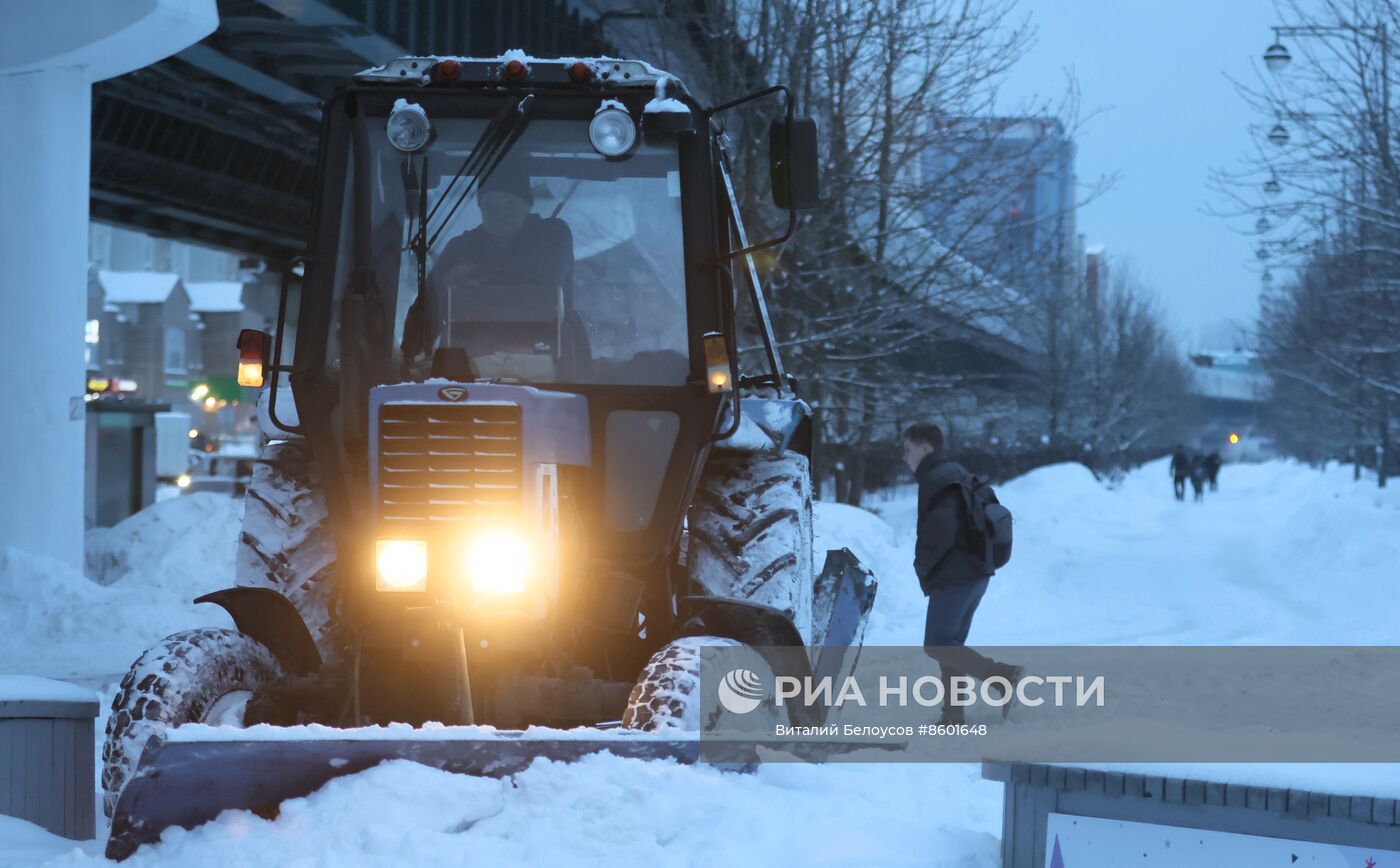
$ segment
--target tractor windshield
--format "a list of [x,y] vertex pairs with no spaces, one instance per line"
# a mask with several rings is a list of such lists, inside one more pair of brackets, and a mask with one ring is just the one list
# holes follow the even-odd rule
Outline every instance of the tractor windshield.
[[[384,133],[384,118],[365,117],[355,135],[336,275],[337,318],[329,364],[361,368],[372,381],[421,380],[452,362],[451,375],[545,384],[682,385],[689,374],[679,171],[676,141],[644,142],[626,159],[607,161],[589,145],[587,121],[535,118],[479,179],[467,173],[453,182],[488,125],[485,119],[433,118],[434,139],[422,150],[408,155],[393,147]],[[428,244],[421,276],[415,242]]]

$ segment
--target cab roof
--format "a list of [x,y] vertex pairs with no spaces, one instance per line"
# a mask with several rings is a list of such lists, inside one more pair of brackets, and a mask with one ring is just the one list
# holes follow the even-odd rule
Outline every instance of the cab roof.
[[353,78],[358,83],[389,83],[427,85],[440,84],[515,85],[600,85],[616,88],[655,88],[660,84],[668,89],[685,90],[677,78],[640,60],[600,57],[535,58],[517,49],[495,57],[484,58],[448,55],[406,56],[358,73]]

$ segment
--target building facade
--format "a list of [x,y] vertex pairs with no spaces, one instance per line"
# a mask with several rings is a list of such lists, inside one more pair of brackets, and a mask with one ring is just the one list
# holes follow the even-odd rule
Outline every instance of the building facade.
[[276,295],[266,292],[267,277],[259,264],[220,250],[146,235],[118,227],[93,224],[90,230],[91,264],[88,297],[88,319],[84,335],[90,400],[98,398],[169,405],[174,412],[189,413],[198,446],[212,446],[222,441],[252,438],[256,392],[236,386],[236,342],[243,328],[270,329],[272,317],[263,310]]
[[1077,148],[1058,119],[1004,118],[934,120],[934,145],[923,155],[922,168],[928,196],[925,212],[929,225],[967,260],[1033,298],[1054,291],[1066,291],[1078,286],[1080,247],[1076,224],[1077,187],[1074,163]]

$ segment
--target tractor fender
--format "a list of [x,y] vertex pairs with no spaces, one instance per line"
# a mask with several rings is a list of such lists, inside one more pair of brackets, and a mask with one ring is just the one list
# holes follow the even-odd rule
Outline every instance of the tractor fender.
[[708,635],[734,639],[747,645],[758,647],[790,646],[803,647],[805,643],[792,621],[776,608],[746,600],[709,596],[688,596],[679,601],[680,636]]
[[214,603],[224,608],[233,619],[238,630],[262,644],[276,657],[286,673],[294,675],[307,675],[320,669],[322,661],[310,631],[291,601],[277,591],[269,588],[235,587],[206,594],[195,599],[195,603]]
[[776,674],[787,674],[803,677],[810,675],[811,669],[804,640],[790,618],[777,609],[750,601],[708,596],[691,596],[681,599],[679,609],[681,627],[678,636],[713,636],[732,639],[759,650]]
[[[283,428],[274,422],[271,407],[272,389],[261,390],[257,403],[257,412],[259,427],[265,441],[290,440],[305,439],[299,431]],[[278,421],[293,428],[299,428],[299,415],[292,388],[284,382],[278,386],[276,397]]]
[[[749,601],[707,596],[690,596],[679,601],[680,636],[714,636],[736,640],[752,647],[761,654],[775,676],[793,676],[805,683],[812,675],[812,666],[807,647],[793,622],[778,609]],[[825,715],[821,709],[794,705],[789,707],[789,715],[795,723],[806,725],[816,722]]]
[[[737,430],[729,437],[716,443],[716,448],[726,451],[780,454],[790,449],[811,458],[811,407],[802,399],[790,397],[766,397],[756,396],[743,396],[740,400],[740,423]],[[727,404],[722,421],[722,429],[731,423]]]

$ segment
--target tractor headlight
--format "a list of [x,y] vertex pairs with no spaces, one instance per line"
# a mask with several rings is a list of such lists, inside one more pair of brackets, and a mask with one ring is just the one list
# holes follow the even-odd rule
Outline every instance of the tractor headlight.
[[386,132],[389,141],[396,149],[408,153],[416,152],[427,144],[432,134],[432,126],[425,111],[418,105],[399,99],[388,117]]
[[590,142],[597,152],[608,158],[616,158],[626,155],[633,147],[637,140],[637,130],[636,125],[627,111],[616,107],[606,107],[599,110],[594,116],[589,126],[589,136]]
[[522,593],[531,571],[532,557],[528,541],[520,534],[514,531],[500,530],[483,533],[472,540],[468,545],[466,556],[467,575],[473,589],[479,592],[491,594]]
[[425,591],[427,587],[428,559],[428,546],[424,540],[378,540],[376,544],[377,590],[395,592]]

